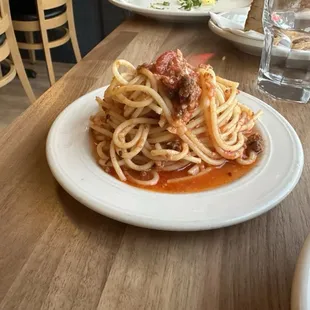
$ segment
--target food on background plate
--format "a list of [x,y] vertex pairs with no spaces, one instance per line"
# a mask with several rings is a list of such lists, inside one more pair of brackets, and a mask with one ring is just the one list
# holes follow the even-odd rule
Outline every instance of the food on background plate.
[[180,9],[183,9],[189,11],[193,8],[197,8],[201,6],[202,4],[201,0],[178,0],[178,2],[181,6],[180,5]]
[[[256,31],[260,33],[264,33],[262,22],[264,4],[264,0],[253,0],[249,11],[245,25],[245,31],[251,30]],[[283,34],[289,38],[292,49],[299,50],[310,50],[310,33],[303,32],[303,33],[291,30],[286,30],[282,29],[281,32],[283,37]],[[310,9],[310,0],[304,0],[294,1],[290,0],[286,1],[294,8],[297,3],[301,7],[306,9]],[[282,41],[284,45],[288,44],[286,38],[282,38],[279,36],[275,36],[274,44],[279,45]],[[275,14],[274,18],[281,18],[280,16]]]
[[256,31],[260,33],[263,33],[262,18],[264,4],[264,0],[253,0],[246,20],[245,27],[244,31],[249,31],[251,30]]
[[290,39],[289,45],[290,43],[292,49],[299,50],[310,50],[310,33],[302,33],[297,31],[289,30],[281,30],[282,35],[283,37],[277,36],[274,39],[274,44],[277,45],[287,45],[288,40],[285,37],[286,36]]
[[[203,5],[210,6],[210,5],[214,5],[216,2],[216,0],[177,0],[177,2],[180,6],[179,9],[189,11],[194,8],[198,8]],[[170,7],[170,1],[164,1],[162,2],[154,2],[150,3],[150,8],[156,9],[159,10],[163,10]]]
[[170,2],[168,1],[164,1],[162,2],[154,2],[150,4],[150,7],[154,9],[160,10],[164,10],[166,8],[170,6]]
[[201,6],[202,5],[211,6],[209,5],[214,5],[216,4],[216,0],[178,0],[178,3],[182,6],[179,8],[187,10],[191,10],[192,8],[196,8]]
[[[255,128],[255,124],[262,111],[254,112],[237,100],[238,83],[217,76],[210,65],[202,64],[196,67],[191,66],[183,56],[180,50],[166,52],[159,56],[155,62],[142,64],[136,68],[126,60],[116,60],[112,67],[114,77],[103,98],[97,98],[99,105],[99,112],[90,118],[90,126],[96,147],[95,152],[99,165],[107,172],[126,182],[142,187],[147,187],[162,191],[181,191],[184,184],[194,184],[192,191],[203,190],[204,186],[196,186],[195,182],[202,179],[211,181],[205,183],[205,188],[217,186],[232,181],[246,173],[256,161],[263,148],[262,138]],[[225,173],[226,179],[219,182],[221,170]]]

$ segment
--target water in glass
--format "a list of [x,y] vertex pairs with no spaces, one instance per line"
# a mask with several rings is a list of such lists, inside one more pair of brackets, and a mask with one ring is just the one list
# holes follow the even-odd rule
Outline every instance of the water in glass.
[[275,98],[306,103],[310,103],[310,0],[301,0],[297,1],[285,0],[265,0],[263,15],[263,25],[265,37],[260,66],[258,80],[258,85],[260,89],[269,94]]

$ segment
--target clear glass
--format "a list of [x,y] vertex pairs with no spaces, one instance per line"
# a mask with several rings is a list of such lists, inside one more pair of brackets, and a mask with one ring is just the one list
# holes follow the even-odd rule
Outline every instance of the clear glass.
[[265,37],[258,78],[258,85],[261,90],[269,94],[274,98],[306,103],[310,103],[310,0],[265,0],[263,14],[263,25]]

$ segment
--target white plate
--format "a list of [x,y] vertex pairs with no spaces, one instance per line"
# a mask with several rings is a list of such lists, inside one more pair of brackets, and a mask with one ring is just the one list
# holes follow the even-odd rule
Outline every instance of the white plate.
[[95,114],[99,109],[94,97],[103,95],[105,88],[101,88],[80,98],[67,107],[56,119],[50,131],[47,141],[47,159],[53,174],[63,188],[77,200],[97,212],[120,221],[139,226],[158,229],[171,230],[202,230],[227,226],[245,221],[255,217],[271,209],[287,196],[293,189],[299,180],[303,166],[303,151],[299,138],[289,123],[278,113],[272,108],[258,99],[242,92],[239,96],[239,100],[255,111],[262,109],[264,113],[262,120],[258,125],[266,144],[266,149],[262,158],[251,172],[237,181],[225,186],[212,190],[197,193],[183,194],[172,194],[160,193],[139,189],[126,184],[107,174],[97,164],[91,151],[88,123],[90,115]]
[[297,262],[293,281],[291,301],[291,310],[306,310],[310,309],[310,234],[306,240]]
[[149,17],[154,18],[159,20],[176,21],[197,21],[197,19],[203,19],[208,16],[210,11],[215,12],[222,12],[231,10],[237,8],[249,6],[252,0],[218,0],[216,4],[211,6],[203,5],[201,7],[192,9],[193,10],[188,11],[180,9],[180,5],[177,0],[168,0],[171,4],[162,10],[151,8],[151,4],[158,2],[162,2],[165,0],[108,0],[113,4],[124,9]]
[[263,41],[265,36],[261,33],[252,30],[248,31],[244,31],[246,21],[248,14],[249,8],[240,8],[242,9],[235,10],[228,12],[217,14],[210,11],[211,20],[219,27],[224,30],[229,31],[240,36],[243,36],[247,38]]
[[[231,41],[233,45],[241,51],[255,56],[261,56],[262,50],[264,44],[263,40],[259,40],[250,38],[243,35],[238,35],[235,31],[235,34],[228,30],[223,29],[218,26],[210,19],[208,24],[211,31],[221,37]],[[303,68],[309,65],[310,57],[310,52],[302,50],[292,50],[288,58],[287,63],[288,67],[292,62],[292,66],[297,67]],[[286,58],[286,49],[280,46],[278,46],[273,49],[273,55],[280,58]]]
[[263,41],[256,40],[252,40],[246,37],[238,35],[229,31],[225,29],[223,29],[218,26],[211,20],[210,19],[208,24],[210,29],[210,30],[219,36],[223,38],[228,40],[233,43],[233,45],[241,51],[255,56],[260,56],[262,51],[263,45]]

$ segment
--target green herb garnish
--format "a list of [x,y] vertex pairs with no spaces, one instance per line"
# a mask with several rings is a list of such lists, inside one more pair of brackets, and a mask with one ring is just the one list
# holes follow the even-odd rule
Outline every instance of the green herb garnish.
[[170,6],[170,2],[166,1],[162,2],[158,2],[153,4],[165,6]]
[[189,11],[193,8],[198,7],[200,7],[202,3],[201,0],[178,0],[178,2],[179,2],[181,6],[180,9],[183,9]]
[[152,8],[160,10],[164,10],[164,7],[162,6],[170,6],[170,2],[166,1],[162,2],[151,3],[150,6]]
[[150,7],[154,9],[160,10],[164,10],[164,8],[162,7],[157,7],[153,4],[150,4]]

